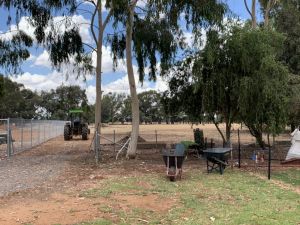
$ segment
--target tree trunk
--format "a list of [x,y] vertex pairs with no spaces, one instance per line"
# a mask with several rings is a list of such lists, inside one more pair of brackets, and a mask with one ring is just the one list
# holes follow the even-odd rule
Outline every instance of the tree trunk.
[[258,144],[262,149],[265,149],[266,147],[265,143],[262,136],[263,133],[262,132],[258,127],[258,129],[254,126],[250,126],[246,124],[246,125],[248,128],[251,134],[251,135],[255,137]]
[[291,125],[291,134],[296,128],[296,127],[295,123],[291,123],[290,127]]
[[126,157],[127,158],[131,159],[136,157],[137,144],[139,132],[139,102],[137,94],[135,81],[133,68],[132,63],[132,36],[133,24],[134,10],[135,4],[132,4],[129,8],[129,17],[126,24],[126,60],[129,85],[131,96],[132,119],[132,126],[131,139],[129,145],[129,146]]
[[230,147],[231,143],[231,123],[226,122],[226,139],[225,144],[224,142],[225,147]]
[[265,10],[264,19],[264,26],[266,29],[269,25],[269,21],[270,11],[272,7],[273,3],[273,0],[268,0],[267,6]]
[[254,133],[255,139],[256,137],[257,142],[262,149],[265,149],[266,147],[265,143],[262,136],[262,132],[255,131]]
[[252,0],[252,8],[251,12],[252,16],[252,28],[256,28],[257,24],[256,19],[256,0]]
[[223,143],[227,142],[226,141],[225,137],[224,136],[224,135],[220,129],[218,125],[219,124],[214,121],[213,122],[214,124],[222,138]]
[[[103,34],[107,24],[109,21],[112,15],[112,11],[110,10],[104,22],[102,24],[102,9],[101,0],[98,0],[94,11],[92,16],[91,25],[90,25],[93,38],[96,44],[97,48],[96,73],[96,92],[95,113],[95,132],[101,133],[101,109],[102,91],[101,87],[102,73],[102,52],[103,38]],[[96,33],[94,29],[95,23],[95,17],[98,12],[98,34],[97,32],[98,36],[97,38]],[[95,146],[100,146],[100,138],[97,138],[98,142]]]
[[[100,24],[98,31],[97,44],[96,42],[97,47],[97,51],[96,70],[96,94],[95,113],[95,130],[99,133],[101,133],[101,109],[102,91],[101,87],[102,73],[102,53],[103,35],[102,20],[101,5],[99,6],[101,7],[94,9],[99,12],[98,13],[98,24]],[[98,7],[101,2],[99,3],[98,1],[97,6]],[[99,146],[101,144],[99,143],[95,143]],[[95,139],[100,141],[100,138]],[[92,26],[94,26],[93,22],[92,21]]]

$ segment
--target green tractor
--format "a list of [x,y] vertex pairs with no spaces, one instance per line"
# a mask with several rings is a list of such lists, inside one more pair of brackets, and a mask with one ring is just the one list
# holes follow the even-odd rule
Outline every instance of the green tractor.
[[83,115],[83,111],[80,109],[69,110],[69,117],[70,121],[67,121],[64,127],[64,140],[69,140],[73,138],[73,134],[75,136],[80,135],[82,136],[82,140],[86,140],[88,139],[88,135],[90,132],[88,125],[85,121],[84,123]]

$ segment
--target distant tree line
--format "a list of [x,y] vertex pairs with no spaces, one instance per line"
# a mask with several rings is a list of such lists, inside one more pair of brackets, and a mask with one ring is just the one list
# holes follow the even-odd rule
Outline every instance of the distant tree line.
[[[35,119],[64,120],[68,119],[68,113],[70,109],[82,108],[84,112],[84,116],[90,123],[94,123],[94,115],[95,105],[88,103],[86,92],[78,86],[60,86],[49,91],[44,91],[38,92],[25,88],[24,85],[13,81],[9,78],[0,75],[0,118],[14,118]],[[188,101],[178,102],[177,98],[171,98],[166,93],[159,93],[153,90],[138,93],[140,114],[140,123],[150,124],[155,123],[193,122],[195,118],[189,113],[189,109],[184,103]],[[102,121],[105,123],[113,123],[118,122],[123,123],[132,121],[131,104],[131,100],[130,95],[114,93],[109,93],[102,96]]]
[[85,113],[85,117],[89,118],[93,117],[92,112],[92,107],[88,103],[85,91],[78,86],[59,86],[54,90],[37,92],[25,88],[23,84],[17,83],[6,77],[0,75],[0,84],[1,88],[0,99],[0,118],[13,118],[36,119],[49,119],[66,120],[68,117],[68,110],[76,108],[82,108]]

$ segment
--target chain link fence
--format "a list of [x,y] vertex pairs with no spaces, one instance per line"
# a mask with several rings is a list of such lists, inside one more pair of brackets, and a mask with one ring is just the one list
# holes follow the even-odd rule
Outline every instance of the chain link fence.
[[0,158],[8,157],[41,144],[51,139],[63,134],[63,128],[66,121],[48,120],[31,120],[19,118],[11,118],[7,119],[0,119]]

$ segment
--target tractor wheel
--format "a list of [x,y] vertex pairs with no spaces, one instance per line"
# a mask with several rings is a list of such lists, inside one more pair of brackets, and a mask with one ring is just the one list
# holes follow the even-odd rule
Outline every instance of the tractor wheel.
[[70,140],[71,136],[70,127],[69,126],[65,126],[64,129],[64,140]]
[[88,128],[86,127],[82,127],[82,140],[87,140],[88,138]]

